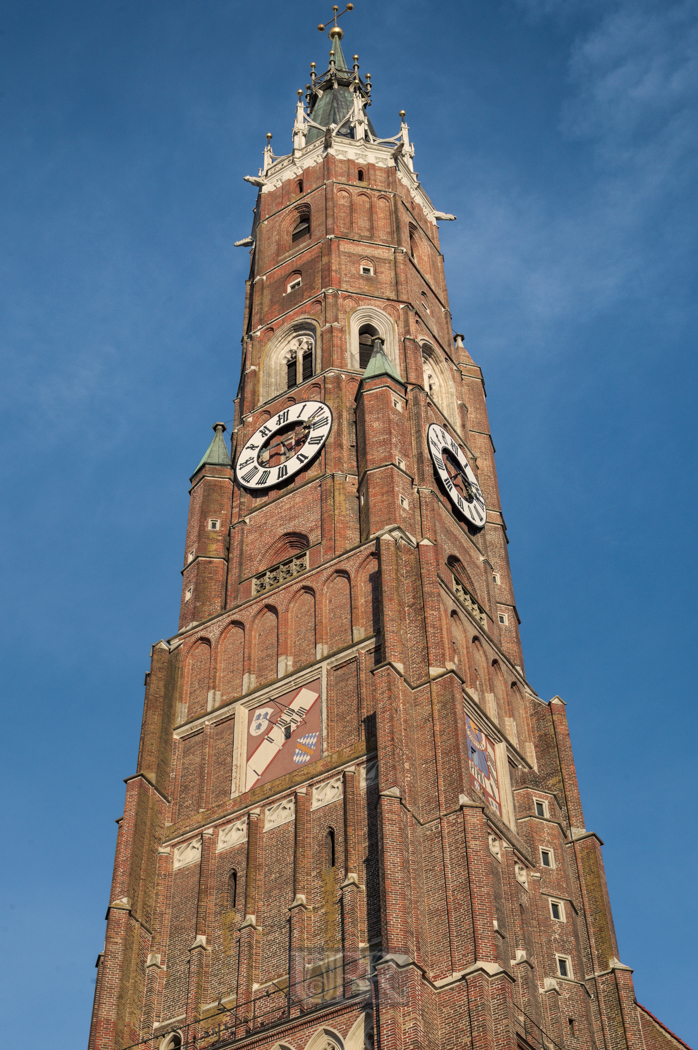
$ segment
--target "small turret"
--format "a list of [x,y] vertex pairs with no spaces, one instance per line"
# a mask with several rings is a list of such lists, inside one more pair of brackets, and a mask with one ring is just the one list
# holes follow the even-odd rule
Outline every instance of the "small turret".
[[180,629],[211,616],[224,608],[227,567],[227,554],[231,516],[233,484],[232,462],[224,436],[225,424],[219,421],[213,426],[214,437],[191,478],[189,517],[187,531],[180,617]]

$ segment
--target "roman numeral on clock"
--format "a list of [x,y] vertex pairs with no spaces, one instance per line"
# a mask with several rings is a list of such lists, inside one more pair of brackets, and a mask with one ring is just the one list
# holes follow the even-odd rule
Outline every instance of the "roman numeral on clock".
[[260,470],[255,466],[246,474],[242,476],[242,480],[246,483],[250,483]]
[[287,476],[288,472],[288,466],[285,464],[278,468],[277,481]]

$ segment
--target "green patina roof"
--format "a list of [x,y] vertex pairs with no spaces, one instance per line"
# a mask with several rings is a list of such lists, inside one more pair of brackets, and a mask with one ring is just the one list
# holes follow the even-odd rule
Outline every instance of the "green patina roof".
[[363,375],[363,380],[386,375],[405,386],[399,374],[381,347],[375,348]]
[[225,425],[221,423],[216,423],[213,428],[215,432],[214,437],[206,452],[197,467],[194,473],[198,472],[203,465],[230,467],[232,463],[224,437]]
[[[314,122],[327,129],[331,124],[339,125],[353,108],[353,91],[349,86],[336,82],[334,87],[328,87],[320,93],[319,97],[309,115]],[[345,81],[349,81],[351,76],[345,59],[339,38],[335,37],[332,44],[335,56],[335,69]],[[308,145],[322,136],[322,132],[316,128],[309,128],[307,138]],[[354,132],[348,123],[337,133],[341,136],[352,138]],[[369,121],[371,132],[375,134],[373,127]]]

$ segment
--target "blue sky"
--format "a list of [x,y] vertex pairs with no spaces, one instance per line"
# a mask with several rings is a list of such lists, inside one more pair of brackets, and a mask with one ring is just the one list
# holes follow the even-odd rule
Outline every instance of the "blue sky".
[[[246,253],[232,244],[249,233],[255,191],[241,179],[258,169],[267,130],[277,153],[288,151],[296,89],[305,85],[311,59],[324,69],[329,43],[315,28],[331,11],[324,1],[252,5],[233,0],[7,1],[0,22],[0,179],[2,411],[3,695],[3,863],[0,873],[5,1043],[70,1049],[85,1045],[124,778],[134,771],[149,645],[176,630],[189,477],[210,439],[213,421],[230,419],[237,384]],[[588,828],[601,835],[622,960],[634,968],[638,998],[689,1043],[696,1040],[696,725],[696,425],[698,0],[361,0],[344,20],[346,53],[358,52],[375,85],[371,119],[381,134],[395,134],[403,107],[416,145],[416,168],[436,207],[459,217],[441,230],[454,322],[485,374],[529,678],[541,696],[566,699]]]

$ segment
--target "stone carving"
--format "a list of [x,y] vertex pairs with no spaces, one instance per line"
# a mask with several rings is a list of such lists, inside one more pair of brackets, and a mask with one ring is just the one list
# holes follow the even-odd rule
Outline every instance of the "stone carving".
[[515,874],[517,881],[528,890],[528,879],[526,867],[519,863],[515,863]]
[[286,560],[264,571],[254,578],[254,593],[258,594],[279,584],[308,569],[308,553],[305,551]]
[[368,762],[360,768],[360,788],[363,790],[378,783],[378,763],[376,759]]
[[343,797],[343,776],[340,774],[332,779],[313,786],[311,809],[314,810],[329,804]]
[[202,843],[201,836],[195,839],[179,845],[174,848],[173,869],[175,871],[183,867],[199,861],[201,855]]
[[500,841],[495,834],[489,834],[488,837],[490,853],[501,863],[501,846]]
[[246,840],[247,838],[247,818],[245,817],[232,824],[223,827],[219,829],[216,851],[217,853],[230,848]]
[[293,820],[295,815],[295,802],[292,796],[266,808],[264,830],[265,832],[273,828]]

